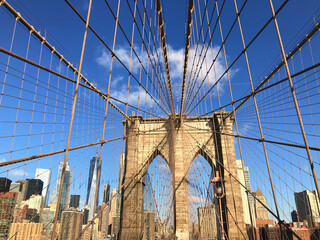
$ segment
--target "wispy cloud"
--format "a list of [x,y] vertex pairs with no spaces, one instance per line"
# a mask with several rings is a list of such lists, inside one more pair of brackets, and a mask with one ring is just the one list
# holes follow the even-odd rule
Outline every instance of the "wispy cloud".
[[[141,66],[140,61],[142,61],[142,65],[146,67],[148,60],[148,54],[144,51],[141,59],[141,48],[137,46],[134,46],[134,49],[138,56],[138,59],[136,56],[133,51],[131,57],[131,49],[127,47],[119,46],[114,51],[117,56],[125,66],[129,69],[130,69],[130,63],[131,65],[131,72],[135,74],[139,72]],[[102,47],[98,47],[97,52],[96,62],[102,67],[106,68],[107,70],[110,66],[111,60],[111,55],[106,49]],[[115,58],[114,57],[113,66],[115,68],[121,68],[122,64]]]
[[124,78],[123,76],[115,76],[117,77],[113,77],[111,81],[111,87],[114,88],[120,85]]
[[23,170],[19,169],[21,170],[11,170],[9,173],[10,175],[15,177],[28,176],[28,173]]
[[[227,75],[222,76],[226,69],[222,52],[217,56],[219,49],[217,46],[207,51],[204,61],[202,61],[204,53],[199,57],[201,45],[198,48],[192,47],[189,52],[187,79],[192,79],[195,72],[200,83],[206,77],[206,87],[209,81],[210,88],[220,77],[222,77],[221,82],[227,79]],[[125,66],[129,69],[131,63],[131,70],[133,74],[138,74],[141,66],[140,61],[142,61],[143,66],[146,68],[148,60],[148,56],[144,48],[141,58],[141,48],[138,46],[134,46],[135,51],[140,59],[138,59],[133,52],[130,58],[131,51],[129,47],[120,46],[115,49],[116,54]],[[169,45],[168,46],[168,55],[170,67],[170,74],[173,83],[181,83],[183,75],[184,52],[184,48],[176,49]],[[112,78],[111,84],[113,89],[110,94],[114,97],[124,101],[127,99],[127,85],[126,78],[125,78],[119,74]],[[108,70],[111,62],[111,54],[104,48],[100,46],[97,48],[95,61],[100,66]],[[133,90],[130,87],[129,98],[129,102],[132,104],[137,104],[139,93],[137,89]],[[114,70],[120,70],[124,67],[114,58],[113,67]],[[144,104],[146,99],[146,92],[142,91],[140,93],[140,104]],[[238,69],[233,70],[229,70],[230,79],[234,76]],[[219,85],[220,94],[223,94],[223,85]],[[216,59],[214,66],[210,67],[214,59]],[[162,53],[162,50],[158,48],[158,53]],[[147,96],[148,103],[152,99]],[[163,59],[161,54],[161,62],[163,65]],[[174,91],[178,90],[180,92],[179,88],[175,88]],[[175,95],[179,95],[178,91]],[[152,67],[149,64],[149,69]]]
[[[84,11],[88,11],[89,4],[89,0],[83,0],[82,3],[81,9]],[[92,5],[91,9],[94,9],[94,6]]]
[[[20,170],[14,169],[10,170],[9,171],[9,175],[13,177],[15,177],[28,176],[28,173],[23,170],[19,169]],[[0,157],[0,162],[6,162],[7,160],[6,158],[2,157],[1,159]]]
[[[218,46],[213,47],[213,50],[209,49],[205,54],[205,50],[201,51],[202,45],[198,46],[198,48],[194,47],[190,48],[189,53],[187,77],[187,81],[196,78],[200,84],[205,78],[204,84],[212,86],[218,79],[221,84],[227,79],[227,74],[224,74],[226,70],[224,57],[221,52],[218,54],[219,50]],[[169,44],[168,49],[168,53],[170,68],[170,73],[172,78],[176,80],[181,80],[183,77],[184,51],[183,49],[174,50]],[[231,79],[239,69],[230,69],[229,74]],[[218,84],[219,88],[220,94],[223,94],[224,90],[223,85]],[[202,58],[204,54],[206,58]],[[202,55],[199,57],[200,53]],[[202,48],[205,49],[205,46]]]
[[189,204],[205,205],[208,202],[207,199],[201,196],[191,195],[189,195],[188,198]]
[[[202,75],[204,78],[208,70],[209,71],[208,76],[209,82],[213,83],[222,76],[222,74],[226,71],[223,53],[220,51],[219,55],[217,56],[219,49],[218,45],[212,48],[214,49],[210,49],[205,53],[205,49],[201,51],[202,45],[198,46],[198,48],[194,47],[190,48],[189,53],[188,67],[189,73],[193,70],[193,72],[199,72],[199,77],[202,81]],[[170,67],[170,73],[172,79],[182,79],[184,58],[184,48],[175,49],[170,45],[168,45],[168,55]],[[111,60],[111,54],[104,48],[100,46],[97,50],[96,58],[96,62],[102,67],[109,68]],[[123,64],[129,68],[130,62],[130,48],[121,46],[115,49],[115,53],[123,63]],[[148,60],[148,56],[145,50],[144,50],[141,58],[141,48],[138,46],[134,46],[134,49],[138,56],[142,61],[143,65],[146,66]],[[131,64],[131,68],[132,72],[137,73],[140,68],[140,62],[132,52]],[[121,67],[121,65],[115,58],[114,63],[114,68]],[[230,77],[234,76],[237,70],[235,69],[229,71]],[[216,59],[214,66],[210,67],[214,59]],[[157,49],[158,52],[161,53],[161,49]],[[206,56],[203,61],[204,53]],[[201,52],[201,58],[198,57]],[[201,66],[202,72],[201,74],[200,67]],[[195,70],[198,64],[197,70]],[[161,62],[162,60],[162,54],[161,57]],[[205,46],[203,49],[207,48]],[[226,78],[226,74],[224,77]]]
[[251,124],[245,124],[242,126],[243,125],[239,126],[239,133],[244,136],[252,129]]
[[169,45],[168,46],[168,55],[170,71],[170,76],[173,80],[177,81],[182,79],[183,69],[184,53],[184,49],[175,49]]
[[105,49],[101,47],[100,46],[97,50],[97,54],[98,56],[96,57],[96,61],[98,64],[99,65],[106,68],[109,67],[111,61],[111,57]]
[[[146,103],[150,103],[149,104],[153,101],[155,101],[142,89],[140,89],[140,94],[138,88],[133,88],[129,90],[128,100],[128,104],[129,103],[133,105],[137,105],[138,102],[142,105]],[[127,100],[127,86],[123,85],[122,86],[116,90],[112,90],[110,94],[113,97],[122,101],[126,102]]]

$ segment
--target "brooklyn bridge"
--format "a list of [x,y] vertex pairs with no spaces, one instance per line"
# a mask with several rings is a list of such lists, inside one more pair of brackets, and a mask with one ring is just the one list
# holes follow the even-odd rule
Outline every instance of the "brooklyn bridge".
[[89,240],[93,239],[150,240],[162,239],[197,240],[237,239],[266,240],[320,239],[320,191],[319,186],[320,158],[320,86],[318,77],[320,69],[320,2],[315,0],[302,1],[296,0],[184,0],[84,0],[44,1],[0,0],[0,187],[0,239],[25,240]]

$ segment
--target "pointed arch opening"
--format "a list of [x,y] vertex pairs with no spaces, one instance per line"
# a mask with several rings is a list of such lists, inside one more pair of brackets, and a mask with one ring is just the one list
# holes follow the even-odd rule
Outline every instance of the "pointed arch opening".
[[191,163],[189,167],[187,175],[188,189],[188,197],[189,219],[189,225],[190,239],[219,239],[220,233],[220,216],[216,196],[215,198],[214,187],[212,181],[215,171],[215,165],[211,158],[206,153],[200,149]]
[[144,204],[143,231],[144,239],[154,239],[156,235],[160,239],[171,239],[174,235],[174,219],[173,198],[172,175],[171,171],[167,162],[163,156],[160,151],[155,151],[149,164],[148,169],[146,169],[144,180]]

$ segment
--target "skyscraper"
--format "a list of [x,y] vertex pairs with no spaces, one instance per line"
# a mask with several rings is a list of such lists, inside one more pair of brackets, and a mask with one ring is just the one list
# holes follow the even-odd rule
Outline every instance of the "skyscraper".
[[105,184],[104,186],[103,197],[103,203],[107,203],[109,201],[110,197],[110,186],[109,184]]
[[[69,203],[69,197],[70,189],[72,174],[70,170],[69,171],[69,166],[67,162],[65,173],[62,189],[62,192],[60,204],[60,211],[62,211],[66,209]],[[57,182],[56,186],[53,189],[51,203],[57,203],[60,186],[62,170],[63,166],[63,162],[60,162],[59,165],[58,175]]]
[[24,200],[28,200],[32,195],[41,195],[42,193],[43,185],[43,181],[40,179],[27,179],[28,182],[27,185],[26,195]]
[[19,240],[32,239],[41,239],[42,224],[40,223],[12,223],[10,228],[9,239]]
[[[90,166],[88,180],[88,184],[86,202],[86,206],[87,204],[90,208],[89,218],[91,219],[93,217],[94,213],[93,213],[95,205],[98,206],[99,192],[99,188],[100,184],[98,183],[97,182],[98,170],[99,158],[97,157],[93,157],[90,161]],[[96,201],[96,204],[94,200],[96,198],[95,197],[96,188],[98,188],[98,193]]]
[[117,228],[113,225],[116,225],[116,222],[115,222],[117,214],[117,189],[112,189],[111,193],[111,197],[110,200],[111,200],[109,204],[110,207],[109,212],[109,217],[108,224],[109,222],[109,227],[111,230],[111,234],[115,233],[112,231]]
[[62,212],[61,223],[61,228],[60,233],[59,240],[72,240],[77,239],[80,235],[82,230],[83,214],[83,213],[78,211],[74,209],[70,209],[70,210]]
[[117,213],[120,217],[121,208],[122,196],[122,190],[121,186],[123,183],[125,171],[125,154],[121,154],[120,157],[119,172],[119,176],[118,187],[119,191],[117,197]]
[[43,187],[42,194],[44,201],[44,205],[47,206],[49,202],[49,187],[51,175],[51,170],[49,169],[45,169],[37,168],[36,170],[35,179],[41,179],[43,182]]
[[18,193],[16,203],[19,205],[22,201],[27,200],[33,195],[40,195],[42,194],[43,182],[41,179],[27,179],[25,180],[19,180],[15,183],[11,183],[10,188],[10,192],[14,192]]
[[[246,185],[248,190],[250,190],[252,193],[251,184],[249,172],[249,170],[248,166],[244,166],[244,173]],[[251,205],[252,207],[253,203],[253,198],[251,194],[248,194],[249,202]]]
[[[240,188],[241,192],[243,208],[244,218],[246,224],[250,224],[251,226],[250,211],[251,210],[252,223],[254,227],[255,225],[255,215],[253,209],[253,205],[251,201],[250,203],[250,198],[252,202],[252,195],[248,193],[247,195],[245,188],[244,188],[241,186]],[[251,192],[251,185],[250,180],[248,167],[244,166],[242,169],[242,161],[240,160],[236,160],[237,168],[238,179],[240,180],[241,184],[246,185],[249,191],[250,190]],[[248,203],[249,200],[249,205]]]
[[4,193],[0,193],[0,239],[7,239],[11,223],[13,222],[14,212],[14,208],[16,203],[16,199],[18,194],[15,192],[8,192]]
[[54,217],[56,209],[52,205],[51,207],[47,207],[43,208],[42,214],[41,214],[40,218],[40,222],[43,223],[43,224],[45,228],[49,227],[50,224],[54,221]]
[[[263,220],[269,220],[269,213],[267,209],[259,202],[256,200],[254,201],[255,211],[256,219]],[[265,197],[262,193],[258,187],[257,186],[257,191],[255,193],[256,198],[260,200],[263,204],[267,206],[267,202]]]
[[211,206],[200,207],[196,210],[198,210],[198,215],[199,227],[201,239],[218,239],[218,228],[217,223],[215,206],[211,204]]
[[[111,217],[111,219],[116,216],[117,212],[117,198],[116,193],[117,195],[117,189],[112,189],[111,195],[110,210],[110,216],[109,220]],[[109,221],[109,222],[110,223],[112,220]]]
[[43,196],[41,195],[32,195],[29,199],[21,202],[21,207],[25,206],[26,204],[30,209],[34,209],[36,210],[39,217],[41,216],[43,208]]
[[2,177],[0,177],[0,192],[9,192],[11,182],[12,182],[10,179]]
[[84,205],[83,211],[84,215],[83,220],[83,225],[86,225],[88,222],[89,215],[90,209],[90,207],[86,205],[85,207]]
[[100,224],[98,225],[102,226],[100,228],[101,233],[102,231],[102,236],[103,238],[107,238],[108,234],[109,218],[109,209],[106,205],[106,203],[102,203],[102,208],[103,208],[100,219]]
[[71,195],[70,198],[70,202],[69,207],[72,208],[70,207],[77,209],[79,208],[80,200],[80,195]]
[[315,221],[315,218],[319,218],[320,214],[319,215],[320,210],[320,206],[318,197],[316,193],[316,191],[312,191],[306,190],[302,192],[296,192],[294,193],[297,210],[299,217],[299,219],[302,223],[302,221],[307,220],[309,224],[310,228],[312,226],[314,221]]
[[293,210],[291,213],[292,222],[299,222],[299,218],[298,213],[296,210]]
[[22,181],[18,181],[15,183],[11,183],[10,187],[9,192],[13,192],[17,193],[17,195],[16,204],[18,205],[22,202],[26,192],[26,185],[22,182],[26,182],[26,180],[20,180]]
[[154,240],[155,238],[155,213],[153,212],[145,212],[144,215],[143,232],[143,240]]

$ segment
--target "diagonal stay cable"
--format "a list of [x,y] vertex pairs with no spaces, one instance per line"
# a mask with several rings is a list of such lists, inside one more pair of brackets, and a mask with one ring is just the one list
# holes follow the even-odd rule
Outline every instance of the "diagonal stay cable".
[[173,99],[172,89],[172,85],[170,76],[169,65],[168,57],[167,48],[165,37],[164,22],[163,23],[162,9],[160,0],[156,0],[157,9],[158,15],[158,22],[160,31],[160,35],[162,43],[163,52],[167,77],[167,81],[170,95],[171,109],[173,116],[174,120],[175,118],[175,113]]
[[[235,27],[237,20],[237,18],[235,18],[230,28],[229,29],[227,34],[225,38],[222,42],[218,51],[217,52],[215,57],[206,74],[196,92],[188,107],[190,107],[194,101],[196,96],[199,92],[204,82],[208,77],[212,67],[217,60],[220,55],[220,53],[225,47],[225,45],[231,34],[234,27]],[[212,43],[212,41],[214,33],[214,29],[210,37],[209,42],[206,48],[206,49],[200,65],[199,63],[201,59],[199,58],[198,66],[199,64],[200,66],[194,77],[194,81],[197,81],[203,65],[203,62],[206,60],[206,56],[209,49],[209,47]],[[221,21],[221,16],[224,5],[222,5],[220,10],[217,10],[217,3],[216,3],[217,17],[216,23],[219,23],[214,27],[219,26],[220,29]],[[240,16],[243,10],[246,5],[247,1],[244,1],[244,2],[239,12]],[[223,78],[221,77],[217,80],[216,78],[216,81],[212,87],[216,86],[220,81]],[[223,74],[228,74],[230,68],[227,68],[226,72]],[[210,25],[209,28],[210,30]]]
[[[58,52],[40,33],[35,30],[33,26],[32,26],[9,4],[4,0],[0,3],[0,7],[2,5],[15,17],[21,22],[23,26],[24,26],[44,45],[54,54],[59,58],[61,62],[62,62],[72,70],[75,74],[79,74],[78,69],[77,69]],[[99,90],[88,80],[81,74],[80,77],[89,87],[91,89],[96,91],[100,95]],[[110,105],[115,108],[128,119],[130,120],[131,119],[127,116],[111,102],[110,101]],[[33,65],[43,69],[47,71],[52,69],[48,69],[39,64],[34,63]],[[1,48],[1,51],[7,54],[13,53],[11,52]],[[66,77],[60,74],[59,77],[65,78],[66,80]],[[18,55],[13,56],[17,58],[18,58]],[[32,62],[28,60],[30,65],[31,63]],[[24,60],[23,61],[27,62],[28,61]],[[21,58],[20,60],[22,60],[22,57]],[[80,85],[82,86],[81,82]],[[101,97],[105,98],[104,96]]]
[[[216,161],[216,163],[220,165],[229,175],[231,177],[243,188],[244,188],[247,193],[248,193],[265,208],[269,212],[278,220],[279,225],[281,225],[287,229],[297,238],[301,240],[301,239],[285,222],[285,221],[279,218],[276,213],[275,213],[269,208],[258,198],[243,184],[241,182],[232,172],[223,165],[220,161]],[[205,150],[201,148],[205,148],[205,146],[202,146],[192,134],[187,130],[186,131],[198,144],[203,151]],[[212,153],[209,149],[206,149],[205,152],[209,153],[212,157],[214,159],[216,159],[216,155]],[[220,134],[222,133],[217,133]]]
[[[23,57],[10,51],[0,47],[0,52],[2,52],[15,58],[34,66],[39,68],[48,72],[64,79],[71,82],[76,83],[76,81],[72,79],[54,71],[34,62]],[[120,103],[125,104],[124,102],[116,98],[102,92],[96,88],[91,88],[93,87],[80,83],[79,84],[80,86],[88,89],[93,91],[97,93],[105,99],[109,96],[109,98]],[[126,118],[126,119],[131,121],[131,120],[128,115],[127,115],[121,110],[112,102],[109,99],[109,104],[116,110]],[[147,113],[153,116],[160,117],[144,110],[140,110]],[[127,105],[131,107],[137,109],[137,107],[129,104]]]
[[[140,83],[136,76],[134,76],[132,72],[129,69],[121,60],[116,54],[105,42],[99,35],[91,26],[89,23],[88,27],[91,31],[99,40],[108,50],[119,62],[124,68],[133,78],[139,85],[151,98],[162,110],[165,113],[169,115],[168,111],[164,110],[155,97],[150,94],[148,90]],[[68,0],[65,0],[66,2],[70,7],[83,22],[84,23],[86,23],[86,21],[81,15]]]
[[[244,52],[248,50],[248,49],[253,43],[267,27],[272,21],[274,17],[270,17],[269,19],[258,32],[251,40],[246,46],[246,48],[239,53],[239,54],[233,61],[229,66],[221,75],[217,80],[214,85],[210,87],[210,88],[199,101],[195,105],[190,111],[188,111],[187,115],[191,113],[205,98],[209,93],[216,85],[226,74],[233,66],[239,59],[244,53]],[[290,0],[287,0],[283,2],[283,3],[278,9],[275,13],[275,15],[278,15],[280,11],[284,8],[289,1]],[[208,73],[206,74],[205,78],[207,77],[210,70],[213,64],[212,64],[209,69]],[[189,104],[190,106],[192,105],[190,104]]]
[[[165,96],[168,106],[170,105],[169,103],[168,92],[164,92],[164,85],[163,87],[161,83],[162,83],[161,79],[165,78],[160,73],[162,73],[161,70],[160,71],[159,75],[158,77],[158,72],[156,67],[157,64],[155,60],[152,61],[152,57],[151,57],[148,49],[141,33],[141,31],[138,25],[138,23],[136,26],[144,47],[147,51],[146,52],[151,63],[153,69],[156,75],[156,79],[157,79],[161,87],[161,89]],[[118,25],[125,38],[129,45],[131,45],[130,41],[126,33],[119,20],[118,21]],[[142,64],[142,59],[140,59],[136,52],[136,51],[133,47],[133,52],[137,60],[140,62],[141,66],[145,73],[147,73],[148,72]],[[150,25],[149,26],[149,30],[152,35],[153,45],[154,47],[155,45],[155,50],[158,61],[160,63],[159,58],[158,51],[156,47],[156,45],[153,34],[152,33]],[[107,0],[105,0],[105,2],[110,12],[115,19],[117,19],[116,15],[115,14]],[[127,2],[128,6],[130,10],[132,17],[134,17],[132,10],[128,2],[127,0]],[[136,11],[140,14],[139,9],[137,4]],[[156,88],[153,83],[154,82],[151,82],[154,88],[155,90]],[[146,9],[144,9],[145,14],[147,15],[146,13]],[[150,81],[150,77],[148,74],[148,78]],[[159,97],[160,96],[158,91],[157,93]],[[141,21],[141,16],[139,14],[139,16]],[[160,70],[161,69],[161,65],[160,64]],[[145,30],[145,34],[146,36],[146,32]]]
[[[285,63],[285,60],[282,60],[280,64],[278,64],[272,72],[262,81],[260,83],[254,90],[253,93],[249,94],[235,109],[236,110],[231,111],[229,115],[227,116],[231,116],[232,115],[234,111],[238,110],[242,105],[250,99],[253,94],[256,94],[261,89],[263,85],[271,79],[271,77],[275,75],[281,67],[283,67]],[[295,54],[297,52],[301,49],[303,45],[309,41],[315,33],[317,33],[320,29],[320,23],[317,23],[313,29],[307,34],[306,35],[304,39],[298,44],[296,46],[286,57],[286,60],[288,60],[292,58]],[[271,86],[275,86],[274,85],[282,82],[289,79],[287,76],[286,78],[281,81],[278,81],[278,82],[271,85]],[[307,71],[303,70],[301,72],[303,73]],[[290,77],[295,76],[296,76],[296,74],[295,74]],[[319,65],[315,65],[313,66],[317,66]]]
[[186,83],[186,79],[188,64],[189,51],[191,34],[192,20],[192,14],[194,6],[194,0],[189,0],[188,10],[187,29],[186,37],[185,52],[184,65],[183,76],[182,89],[181,98],[180,117],[180,122],[182,119],[183,107],[184,101],[185,87]]
[[[95,213],[93,217],[89,222],[88,220],[88,224],[84,226],[83,227],[79,237],[77,238],[76,239],[76,240],[80,240],[82,236],[90,226],[95,220],[95,219],[99,217],[104,210],[109,204],[112,200],[112,199],[116,197],[116,196],[121,190],[125,190],[129,188],[130,185],[134,185],[142,179],[143,175],[141,174],[145,169],[145,168],[150,162],[150,156],[148,156],[146,161],[144,161],[138,169],[136,173],[129,177],[128,178],[124,183],[119,186],[119,188],[116,192],[114,196],[112,196],[106,204],[107,205],[102,206],[99,212]],[[158,146],[159,148],[163,142],[168,136],[168,134],[166,134],[159,143],[158,145],[155,145],[151,152],[151,155],[153,155],[155,150],[157,150]]]
[[[212,45],[212,38],[215,32],[216,28],[218,24],[218,18],[216,19],[214,24],[213,25],[212,32],[210,35],[210,27],[212,24],[214,13],[216,9],[216,5],[214,5],[214,6],[211,13],[210,20],[206,20],[208,21],[208,27],[207,29],[204,38],[202,35],[203,42],[204,44],[209,34],[209,42],[207,47],[203,44],[202,44],[199,55],[199,57],[197,60],[196,58],[198,50],[198,46],[200,46],[201,32],[203,32],[203,22],[202,20],[201,25],[195,51],[193,59],[192,67],[190,73],[190,78],[189,82],[191,82],[188,87],[186,103],[188,103],[191,97],[192,97],[192,93],[196,83],[196,77],[192,77],[192,75],[196,76],[197,72],[197,69],[199,65],[201,60],[201,55],[203,54],[204,48],[205,50],[204,56],[203,60],[204,60],[208,50],[211,43]],[[225,2],[225,0],[222,3],[221,9],[220,10],[220,14],[221,14],[224,8]],[[208,16],[208,14],[206,10],[203,14],[203,16]],[[196,70],[193,70],[193,69],[195,65]],[[215,58],[214,61],[216,60]],[[202,62],[203,65],[203,61]]]

